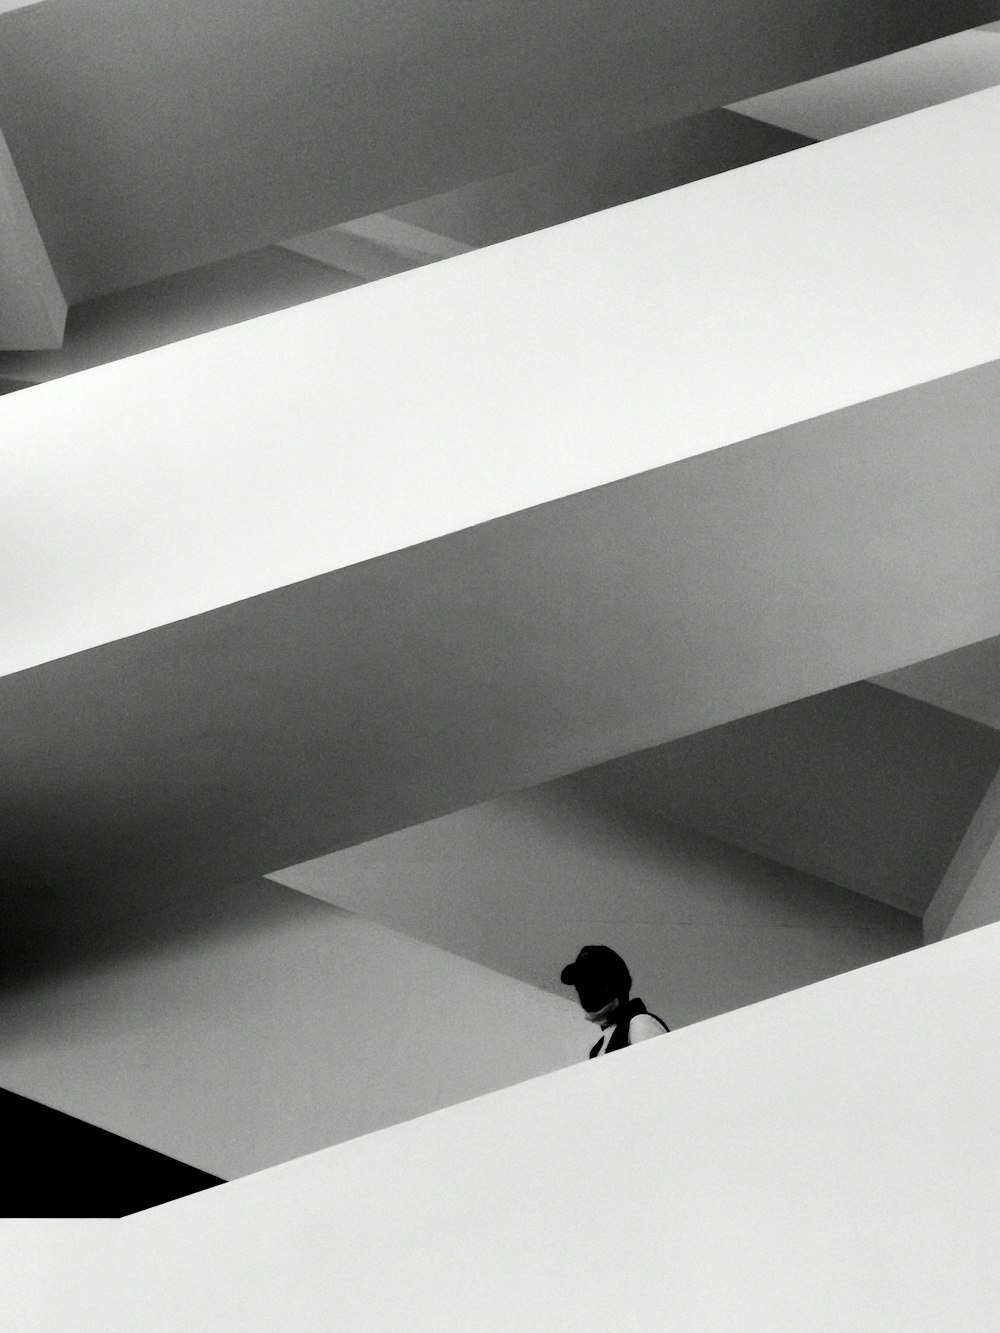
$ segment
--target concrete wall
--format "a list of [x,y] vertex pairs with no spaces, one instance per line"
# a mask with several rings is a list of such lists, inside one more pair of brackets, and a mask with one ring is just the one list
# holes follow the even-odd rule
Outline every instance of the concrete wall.
[[9,17],[0,33],[0,117],[54,263],[72,302],[292,237],[552,156],[562,146],[708,109],[995,18],[990,0],[908,0],[770,0],[766,14],[748,14],[743,0],[716,0],[665,9],[660,0],[632,0],[626,24],[614,9],[508,0],[503,6],[466,0],[458,8],[429,0],[347,0],[333,7],[324,0],[305,0],[280,10],[267,0],[244,0],[241,5],[195,0],[121,5],[114,0],[52,0]]
[[90,923],[77,922],[76,938],[35,937],[22,964],[5,966],[0,1001],[0,1085],[228,1179],[556,1068],[578,1057],[581,1022],[576,1005],[271,884],[256,881],[210,896],[191,888],[187,904],[162,910],[150,903],[144,920],[115,923],[104,919],[96,897]]
[[597,767],[587,777],[595,800],[621,804],[689,827],[920,916],[936,891],[1000,763],[1000,733],[930,705],[862,681],[772,709]]
[[0,348],[58,348],[61,342],[67,311],[67,304],[51,265],[4,137],[0,132]]
[[877,677],[877,683],[979,722],[1000,731],[1000,638],[990,638],[962,649]]
[[[607,943],[621,951],[631,966],[637,992],[672,1026],[681,1026],[916,947],[922,942],[919,919],[777,864],[603,799],[584,774],[447,816],[279,873],[273,878],[563,995],[557,974],[584,943]],[[588,1033],[581,1025],[578,1047],[585,1048]]]
[[636,1331],[867,1333],[994,1333],[1000,1290],[995,1253],[1000,1172],[997,1143],[1000,929],[993,926],[594,1062],[581,1065],[118,1223],[99,1256],[66,1249],[57,1282],[42,1286],[17,1266],[15,1295],[40,1317],[15,1325],[27,1333],[174,1333],[179,1327],[259,1333],[320,1333],[335,1326],[367,1333],[609,1328]]

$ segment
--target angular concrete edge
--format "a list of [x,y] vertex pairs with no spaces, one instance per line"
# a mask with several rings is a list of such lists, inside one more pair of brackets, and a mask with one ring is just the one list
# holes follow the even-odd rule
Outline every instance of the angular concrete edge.
[[0,132],[0,350],[41,350],[61,347],[67,311],[67,306],[6,142]]
[[1000,774],[998,774],[985,795],[942,881],[923,918],[925,939],[932,942],[1000,920]]

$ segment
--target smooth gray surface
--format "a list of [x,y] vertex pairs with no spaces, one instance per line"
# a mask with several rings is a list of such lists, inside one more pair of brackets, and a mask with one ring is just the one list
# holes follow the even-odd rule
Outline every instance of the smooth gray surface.
[[478,182],[391,210],[393,216],[474,246],[492,244],[803,147],[814,141],[805,137],[726,110],[715,110],[624,135],[593,142],[562,158]]
[[993,728],[1000,729],[1000,638],[991,638],[930,660],[913,664],[876,678],[878,684],[936,705]]
[[51,348],[60,346],[67,310],[67,303],[61,291],[4,137],[0,131],[0,347]]
[[635,804],[627,805],[600,787],[601,770],[590,770],[468,809],[273,874],[269,878],[561,995],[573,994],[558,981],[561,969],[587,941],[609,944],[628,960],[637,993],[674,1028],[886,958],[923,943],[919,918],[668,821],[659,807],[652,815]]
[[740,102],[730,109],[820,140],[847,133],[1000,84],[1000,48],[990,32],[976,29],[946,38]]
[[757,714],[591,770],[585,777],[591,798],[680,823],[920,916],[935,891],[1000,763],[1000,733],[926,704],[863,682]]
[[[476,183],[395,210],[389,216],[476,247],[520,235],[805,146],[810,140],[730,112],[714,111],[633,134],[595,139],[570,157]],[[270,246],[82,302],[70,309],[62,347],[52,352],[0,352],[0,372],[42,381],[358,285],[363,280],[293,252],[293,247]],[[375,255],[383,271],[402,271],[415,265],[414,258],[378,250]],[[324,257],[327,248],[322,244],[316,258]]]
[[1000,529],[996,521],[1000,479],[994,427],[1000,365],[991,364],[311,580],[4,678],[0,685],[0,850],[30,873],[50,875],[52,913],[71,922],[79,894],[98,895],[108,912],[127,911],[139,888],[234,882],[631,752],[1000,633]]
[[635,0],[628,6],[511,0],[502,5],[462,0],[304,0],[282,7],[265,0],[175,0],[168,5],[136,0],[51,0],[7,16],[0,30],[0,120],[57,273],[71,302],[289,238],[563,153],[594,138],[693,114],[996,18],[996,6],[984,0],[955,0],[945,8],[931,0],[774,0],[766,14],[740,0],[698,5]]

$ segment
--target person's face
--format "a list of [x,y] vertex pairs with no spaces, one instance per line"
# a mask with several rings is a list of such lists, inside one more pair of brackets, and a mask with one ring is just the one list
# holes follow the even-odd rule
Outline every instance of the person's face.
[[[598,1025],[603,1029],[611,1025],[620,1006],[619,998],[613,997],[602,1005],[592,1009],[584,1007],[587,1020]],[[597,1002],[593,999],[589,999],[590,1005]]]

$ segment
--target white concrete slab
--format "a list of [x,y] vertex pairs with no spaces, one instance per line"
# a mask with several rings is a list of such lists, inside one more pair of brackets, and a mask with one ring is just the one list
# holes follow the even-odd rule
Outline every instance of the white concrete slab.
[[456,259],[0,399],[0,564],[4,626],[0,672],[12,672],[707,451],[1000,357],[1000,259],[993,223],[1000,186],[999,89]]
[[604,1327],[652,1333],[667,1328],[756,1333],[808,1328],[812,1333],[937,1333],[943,1328],[992,1333],[1000,1290],[995,1251],[1000,1173],[997,1139],[1000,927],[992,927],[925,949],[431,1116],[126,1220],[104,1262],[65,1266],[65,1280],[46,1322],[21,1324],[25,1333],[171,1333],[186,1327],[230,1333],[319,1333],[334,1326],[371,1333]]

